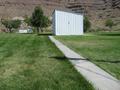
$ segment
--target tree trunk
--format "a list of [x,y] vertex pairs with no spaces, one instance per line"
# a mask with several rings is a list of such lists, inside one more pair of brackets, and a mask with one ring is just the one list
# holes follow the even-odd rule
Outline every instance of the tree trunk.
[[43,32],[43,29],[41,29],[41,32]]
[[6,30],[7,34],[9,31],[8,27]]
[[37,35],[39,35],[39,27],[37,27]]
[[10,28],[9,30],[10,34],[12,31]]
[[112,27],[109,27],[110,30],[108,31],[111,32],[112,31]]
[[42,31],[41,27],[40,29],[39,27],[40,31],[41,33]]

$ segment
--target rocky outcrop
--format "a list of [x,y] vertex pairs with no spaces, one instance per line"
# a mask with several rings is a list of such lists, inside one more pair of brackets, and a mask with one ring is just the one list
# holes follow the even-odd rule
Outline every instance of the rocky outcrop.
[[117,11],[120,11],[120,1],[118,0],[69,0],[68,5],[67,3],[67,8],[68,8],[77,13],[82,13],[89,16],[90,17],[97,19],[111,18],[118,17],[120,16],[120,12]]
[[88,16],[91,20],[91,21],[94,25],[97,24],[99,25],[97,26],[101,26],[102,23],[103,25],[104,20],[109,19],[107,18],[111,18],[117,23],[119,23],[120,21],[120,17],[119,19],[120,15],[120,0],[69,0],[67,5],[66,7],[77,13],[83,13],[83,14]]

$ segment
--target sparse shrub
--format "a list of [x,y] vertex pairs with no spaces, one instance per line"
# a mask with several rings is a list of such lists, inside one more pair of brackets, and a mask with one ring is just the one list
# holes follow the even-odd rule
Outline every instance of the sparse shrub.
[[29,26],[33,25],[31,23],[31,17],[25,16],[24,22]]
[[90,31],[88,30],[91,28],[91,24],[88,18],[86,17],[84,17],[84,32]]
[[7,31],[11,33],[12,31],[12,29],[16,29],[20,27],[21,21],[19,20],[6,20],[2,19],[1,21],[3,25],[7,28]]
[[21,23],[21,21],[19,20],[12,20],[12,28],[17,29],[20,27]]
[[110,28],[111,29],[113,27],[114,23],[111,19],[107,19],[109,20],[106,20],[105,25],[106,26]]

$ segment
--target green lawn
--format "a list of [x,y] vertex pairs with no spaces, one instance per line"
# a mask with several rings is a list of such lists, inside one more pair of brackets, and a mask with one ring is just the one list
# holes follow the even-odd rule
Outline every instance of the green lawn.
[[9,34],[0,34],[0,90],[94,90],[94,89],[91,84],[87,81],[75,70],[71,64],[64,56],[55,46],[55,45],[51,43],[47,36],[43,36],[41,35],[39,36],[35,35],[31,35]]
[[97,33],[87,34],[83,36],[58,36],[55,38],[59,40],[70,48],[77,52],[83,56],[87,58],[94,63],[103,69],[111,74],[115,77],[119,79],[120,79],[120,32],[114,32],[116,33],[110,32],[105,32],[107,33],[103,32],[105,33]]

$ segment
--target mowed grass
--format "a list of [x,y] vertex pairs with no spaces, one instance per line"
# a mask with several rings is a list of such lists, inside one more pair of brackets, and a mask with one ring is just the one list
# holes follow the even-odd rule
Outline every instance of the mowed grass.
[[60,51],[56,48],[54,44],[51,43],[47,36],[28,35],[12,34],[0,34],[0,90],[94,90],[94,89],[91,84],[80,75],[69,62]]
[[118,79],[120,79],[120,32],[114,32],[116,33],[112,32],[106,32],[101,33],[97,33],[87,34],[83,36],[59,36],[55,38],[59,40],[70,48],[72,49],[81,55],[87,58],[94,63],[112,75]]

